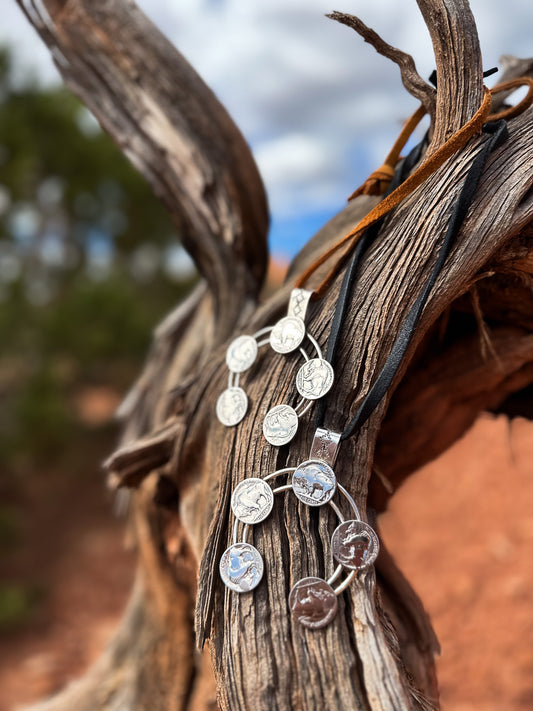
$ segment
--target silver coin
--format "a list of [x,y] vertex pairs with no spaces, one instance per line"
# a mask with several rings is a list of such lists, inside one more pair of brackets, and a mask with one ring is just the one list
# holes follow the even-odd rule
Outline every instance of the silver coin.
[[298,416],[294,409],[288,405],[283,404],[274,407],[266,414],[263,424],[263,433],[268,442],[275,446],[281,446],[291,441],[295,435],[298,428]]
[[327,503],[334,495],[336,488],[336,478],[332,468],[327,464],[320,460],[307,460],[298,466],[293,474],[292,481],[292,487],[295,494],[301,501],[310,506],[321,506]]
[[257,356],[258,350],[258,346],[256,340],[252,336],[244,335],[235,339],[229,346],[226,353],[226,363],[230,371],[234,373],[241,373],[247,370],[254,362]]
[[233,492],[231,500],[231,505],[234,515],[242,522],[248,524],[254,524],[264,520],[270,513],[273,507],[274,497],[272,489],[267,482],[258,478],[248,478],[238,484]]
[[347,520],[339,525],[335,530],[331,538],[332,552],[335,559],[345,567],[354,570],[361,570],[370,566],[375,560],[379,552],[379,540],[373,528],[364,522],[356,520]]
[[259,583],[262,577],[264,568],[262,558],[256,548],[250,544],[242,542],[231,545],[224,553],[221,558],[219,568],[221,577],[225,585],[234,591],[240,593],[247,592],[254,589]]
[[243,389],[239,387],[230,387],[222,392],[217,401],[216,406],[216,414],[220,422],[226,426],[233,426],[239,423],[245,416],[248,406],[248,399]]
[[297,373],[296,382],[297,389],[301,396],[307,399],[312,400],[318,399],[322,397],[331,389],[334,379],[334,372],[332,367],[328,361],[320,358],[314,358],[303,364]]
[[289,594],[289,607],[294,617],[303,625],[311,629],[318,629],[324,627],[335,617],[338,605],[337,598],[333,589],[325,580],[315,577],[306,577],[296,583]]
[[299,317],[287,316],[278,321],[273,328],[270,334],[270,344],[274,351],[284,354],[289,353],[297,349],[304,339],[306,331],[304,322]]

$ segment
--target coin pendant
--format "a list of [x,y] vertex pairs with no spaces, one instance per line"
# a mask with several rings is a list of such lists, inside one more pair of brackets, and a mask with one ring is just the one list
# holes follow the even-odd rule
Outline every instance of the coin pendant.
[[226,586],[236,592],[240,593],[247,592],[254,589],[259,583],[263,574],[263,561],[261,556],[255,547],[247,543],[242,542],[231,545],[224,553],[221,558],[219,567],[221,577]]
[[379,550],[379,540],[373,528],[364,522],[356,520],[347,520],[339,525],[335,530],[331,538],[332,552],[335,559],[345,567],[354,570],[361,570],[370,566],[376,560]]
[[291,441],[295,435],[298,428],[298,416],[294,409],[288,405],[283,404],[274,407],[266,414],[263,424],[263,433],[268,442],[275,446],[281,446]]
[[315,358],[308,361],[302,365],[297,374],[296,381],[297,389],[301,396],[307,399],[312,400],[318,399],[324,396],[332,388],[334,377],[334,372],[332,367],[328,361],[320,358]]
[[302,342],[305,336],[305,325],[301,318],[291,316],[287,316],[278,321],[273,328],[270,334],[270,344],[274,351],[284,354],[289,353],[297,349]]
[[264,520],[270,513],[273,507],[274,497],[272,489],[267,482],[258,478],[249,478],[240,482],[236,487],[232,495],[231,501],[231,505],[234,515],[242,522],[248,524],[254,524]]
[[293,474],[292,481],[292,487],[295,494],[301,501],[310,506],[321,506],[327,503],[334,495],[336,488],[336,478],[332,468],[324,462],[319,460],[307,460],[298,466]]
[[294,617],[304,626],[311,629],[318,629],[324,627],[335,617],[338,605],[337,598],[333,589],[325,580],[315,577],[306,577],[296,583],[289,594],[289,607]]
[[226,426],[233,426],[239,423],[244,417],[246,413],[248,405],[248,399],[243,389],[239,387],[230,387],[222,392],[217,401],[216,406],[216,413],[220,422]]
[[256,340],[251,336],[247,335],[243,335],[232,341],[227,350],[226,355],[226,363],[230,371],[234,373],[241,373],[247,370],[255,361],[258,351],[258,346]]

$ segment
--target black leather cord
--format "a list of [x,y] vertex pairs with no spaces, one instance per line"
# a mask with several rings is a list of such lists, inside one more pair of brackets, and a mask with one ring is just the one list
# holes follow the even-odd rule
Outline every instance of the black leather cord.
[[[357,244],[344,275],[336,306],[328,339],[325,359],[335,368],[337,348],[345,315],[358,267],[363,255],[376,238],[385,218],[382,218],[364,232]],[[388,189],[382,197],[385,197],[394,190],[407,178],[410,172],[419,160],[423,150],[427,147],[428,139],[427,132],[421,142],[415,146],[397,168]],[[316,428],[323,426],[326,409],[326,400],[322,399],[318,401],[316,416]]]
[[491,135],[474,160],[468,172],[462,189],[453,211],[448,227],[431,273],[422,290],[409,312],[387,359],[380,373],[352,419],[341,435],[341,441],[349,438],[367,421],[388,390],[398,370],[414,334],[419,319],[431,291],[451,250],[454,240],[459,232],[478,186],[483,171],[491,152],[502,144],[509,137],[505,120],[485,124],[483,131]]
[[[387,359],[380,373],[352,419],[341,435],[341,441],[350,437],[366,422],[387,392],[399,368],[411,341],[425,304],[448,256],[465,218],[478,186],[481,176],[491,152],[502,144],[508,137],[507,124],[503,120],[484,125],[483,131],[490,136],[477,155],[468,171],[463,187],[456,203],[445,235],[432,270],[423,288],[410,310]],[[341,329],[358,265],[362,256],[377,236],[382,220],[365,232],[358,244],[345,273],[334,315],[326,354],[326,358],[334,367]],[[423,146],[423,142],[414,148],[397,170],[388,191],[395,189],[405,178],[420,156]],[[323,426],[326,404],[323,399],[319,404],[316,423],[317,428]]]

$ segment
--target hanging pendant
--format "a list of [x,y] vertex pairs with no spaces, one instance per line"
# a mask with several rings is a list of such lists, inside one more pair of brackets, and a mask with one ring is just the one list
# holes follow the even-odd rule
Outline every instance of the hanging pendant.
[[[291,590],[288,599],[288,606],[291,613],[298,622],[309,629],[319,629],[329,624],[335,617],[338,606],[337,598],[347,588],[358,572],[366,569],[374,563],[379,551],[379,539],[372,527],[362,520],[357,505],[345,488],[338,482],[334,472],[336,457],[340,441],[340,434],[319,427],[315,433],[309,458],[297,466],[280,469],[263,478],[251,477],[240,482],[234,490],[231,499],[231,506],[235,519],[232,544],[223,554],[220,561],[220,574],[225,585],[235,592],[244,593],[253,590],[259,583],[263,575],[264,563],[259,551],[247,541],[250,528],[266,519],[272,510],[275,495],[287,491],[293,491],[297,498],[308,506],[315,507],[330,505],[340,521],[331,538],[332,555],[338,565],[327,580],[314,576],[308,576],[297,581]],[[340,493],[349,505],[354,518],[346,519],[333,499],[336,492]],[[291,482],[272,489],[270,482],[282,475],[289,475]],[[344,569],[350,571],[345,579],[334,587]],[[239,528],[243,524],[242,540],[238,540]]]
[[[217,399],[216,412],[219,421],[226,426],[231,427],[240,423],[245,416],[248,409],[248,399],[244,390],[240,385],[240,376],[252,367],[256,361],[261,346],[269,345],[275,353],[285,355],[299,351],[305,361],[296,374],[296,387],[301,399],[293,406],[286,404],[276,405],[268,411],[263,422],[263,434],[266,440],[274,446],[283,446],[292,440],[297,432],[299,418],[307,412],[314,401],[326,395],[332,387],[334,379],[333,368],[323,357],[320,347],[313,337],[306,332],[305,317],[312,292],[302,289],[293,289],[290,296],[287,314],[273,326],[264,328],[252,335],[240,336],[230,343],[226,353],[226,364],[229,370],[228,386]],[[310,357],[302,344],[307,339],[314,350],[314,357]]]

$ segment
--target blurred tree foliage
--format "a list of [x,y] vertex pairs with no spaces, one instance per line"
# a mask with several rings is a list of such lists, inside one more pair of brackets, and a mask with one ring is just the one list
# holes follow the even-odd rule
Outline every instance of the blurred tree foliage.
[[79,423],[69,407],[75,389],[83,384],[106,385],[122,393],[138,371],[155,322],[182,297],[194,275],[167,215],[145,183],[78,100],[63,87],[43,88],[31,80],[21,86],[14,83],[11,52],[0,49],[0,391],[5,405],[0,416],[0,465],[12,473],[21,468],[31,471],[33,458],[55,465],[64,455]]
[[[22,83],[15,78],[12,52],[0,48],[0,396],[2,403],[0,410],[0,547],[4,552],[16,549],[25,493],[33,478],[46,476],[46,472],[99,476],[99,460],[112,447],[116,433],[108,415],[140,370],[154,324],[187,292],[195,279],[193,267],[182,249],[170,219],[139,174],[134,170],[88,112],[64,87],[42,87],[30,78]],[[27,587],[12,579],[0,588],[0,628],[23,621],[35,598],[32,580]],[[100,403],[97,418],[84,415],[83,397],[90,398],[92,391],[109,404]]]

